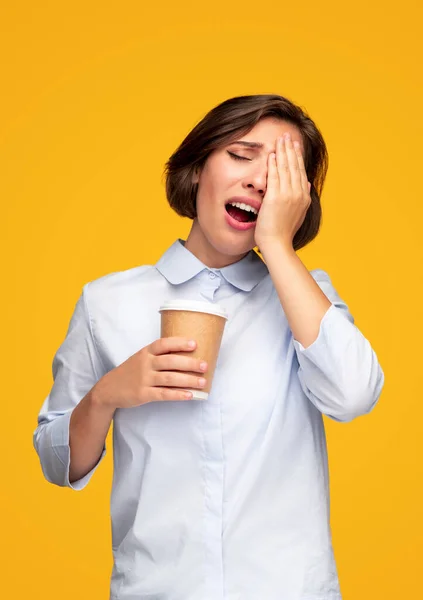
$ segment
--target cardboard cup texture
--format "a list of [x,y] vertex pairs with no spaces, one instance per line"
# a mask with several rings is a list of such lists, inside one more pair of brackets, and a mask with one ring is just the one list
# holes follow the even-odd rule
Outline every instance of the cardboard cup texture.
[[227,318],[225,311],[219,306],[215,304],[204,302],[175,300],[167,303],[160,308],[161,316],[161,337],[182,337],[195,340],[198,346],[192,351],[177,353],[179,354],[201,359],[206,361],[208,365],[207,371],[203,375],[199,372],[186,372],[197,377],[205,376],[206,385],[202,388],[188,390],[193,392],[193,399],[207,399],[211,388],[219,351]]

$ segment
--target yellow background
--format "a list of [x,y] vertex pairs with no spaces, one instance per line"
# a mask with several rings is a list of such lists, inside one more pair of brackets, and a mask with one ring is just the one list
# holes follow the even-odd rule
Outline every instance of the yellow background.
[[2,530],[2,594],[3,599],[108,599],[111,553],[109,498],[112,474],[112,447],[109,433],[108,455],[86,489],[79,493],[46,483],[31,443],[38,412],[52,384],[51,361],[64,336],[83,284],[111,272],[155,262],[177,237],[187,238],[191,222],[174,214],[166,203],[162,174],[164,163],[189,130],[216,104],[235,95],[262,93],[284,94],[307,110],[322,131],[328,146],[330,165],[323,196],[323,226],[317,239],[299,254],[309,269],[324,268],[379,356],[387,381],[374,413],[347,424],[326,422],[330,460],[333,540],[344,600],[393,600],[421,597],[423,479],[421,366],[422,314],[422,135],[422,14],[418,2],[376,3],[360,0],[346,5],[336,2],[166,2],[70,2],[4,2],[0,14],[1,86],[0,137],[2,329],[1,500]]

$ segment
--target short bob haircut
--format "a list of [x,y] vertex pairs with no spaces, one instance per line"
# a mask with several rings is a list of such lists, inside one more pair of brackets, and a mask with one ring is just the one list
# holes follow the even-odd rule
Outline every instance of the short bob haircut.
[[192,183],[192,178],[196,170],[201,169],[211,152],[229,144],[247,133],[263,118],[272,117],[289,122],[297,127],[301,134],[304,146],[304,162],[308,180],[311,184],[311,203],[301,226],[294,236],[293,243],[294,251],[304,247],[317,236],[321,222],[321,206],[320,199],[328,167],[328,153],[323,137],[318,128],[304,110],[286,98],[278,95],[269,95],[264,94],[234,97],[223,102],[214,108],[192,129],[166,163],[164,174],[166,178],[166,196],[171,207],[178,215],[192,219],[196,217],[196,199],[198,184]]

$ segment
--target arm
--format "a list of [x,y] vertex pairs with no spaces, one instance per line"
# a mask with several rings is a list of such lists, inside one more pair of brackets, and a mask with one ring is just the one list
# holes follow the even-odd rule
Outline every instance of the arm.
[[347,421],[372,410],[378,399],[384,383],[384,374],[368,341],[357,328],[346,304],[340,299],[327,274],[323,271],[316,272],[316,282],[294,251],[293,242],[296,233],[303,223],[311,203],[311,184],[307,178],[300,141],[295,140],[293,145],[288,135],[285,143],[282,137],[277,139],[275,153],[269,153],[266,192],[258,215],[255,233],[255,240],[264,258],[293,334],[293,342],[299,364],[298,375],[303,391],[319,411],[338,421]]
[[375,353],[367,340],[354,324],[354,320],[347,307],[331,284],[329,276],[322,270],[315,270],[316,281],[308,271],[291,246],[276,242],[261,249],[293,335],[293,342],[299,364],[298,375],[303,391],[319,410],[336,421],[348,421],[373,409],[380,395],[384,382],[384,375]]
[[77,303],[64,341],[53,358],[53,386],[38,415],[38,425],[33,435],[33,443],[39,458],[44,475],[49,482],[79,490],[85,487],[106,453],[105,441],[113,415],[110,409],[100,408],[98,401],[98,383],[105,370],[97,351],[92,333],[86,301],[88,290],[87,283]]
[[[48,481],[60,486],[67,486],[77,490],[84,489],[106,452],[105,441],[116,409],[132,407],[155,401],[188,400],[183,388],[200,387],[197,376],[185,373],[190,371],[204,374],[204,370],[200,368],[200,359],[174,356],[177,352],[194,350],[185,338],[177,337],[159,339],[138,351],[117,367],[106,372],[96,346],[87,303],[88,283],[77,303],[66,337],[53,360],[53,386],[39,413],[38,422],[33,438],[35,448],[39,456],[43,472]],[[161,373],[168,370],[185,372],[172,375],[175,386],[169,387],[169,372]]]
[[98,384],[92,389],[73,410],[70,419],[69,439],[70,453],[69,480],[71,484],[80,480],[93,470],[101,458],[105,444],[106,439],[113,417],[115,410],[104,405],[100,400],[100,394],[98,388]]
[[302,262],[292,247],[286,246],[281,243],[274,243],[273,245],[261,250],[284,311],[295,339],[299,341],[304,347],[310,346],[317,338],[323,317],[330,307],[331,303]]

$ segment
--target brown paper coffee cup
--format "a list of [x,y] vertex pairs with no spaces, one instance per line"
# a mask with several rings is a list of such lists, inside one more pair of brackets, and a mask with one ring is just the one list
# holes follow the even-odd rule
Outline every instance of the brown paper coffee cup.
[[[195,340],[197,344],[195,350],[188,352],[178,352],[178,354],[195,357],[207,361],[208,369],[204,375],[206,382],[205,387],[200,389],[189,389],[193,394],[193,399],[207,399],[210,391],[218,356],[225,325],[228,318],[226,311],[219,305],[205,302],[179,299],[169,301],[162,305],[159,310],[161,314],[161,337],[184,337]],[[198,377],[203,376],[197,372],[186,372]]]

